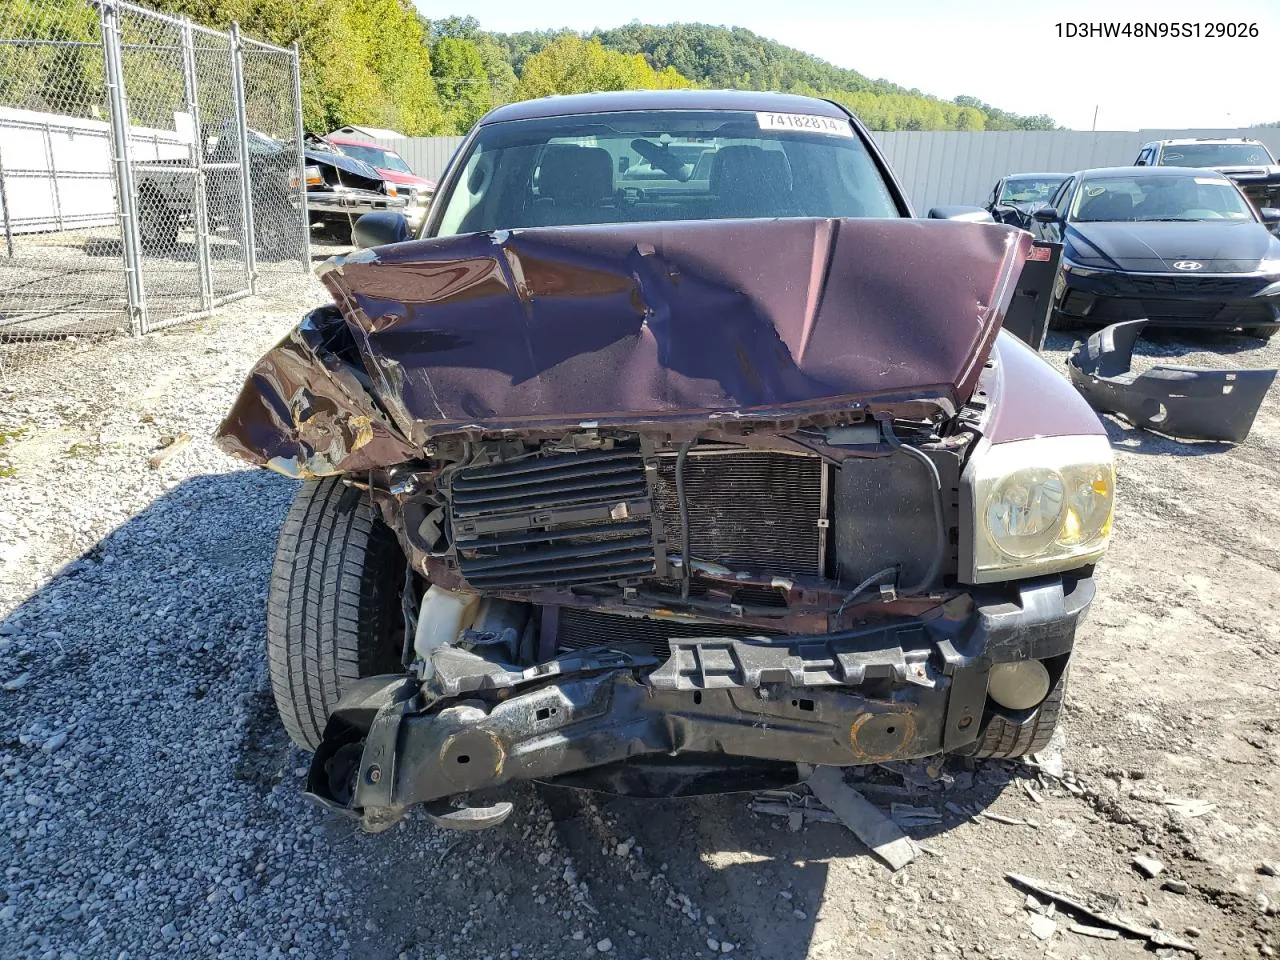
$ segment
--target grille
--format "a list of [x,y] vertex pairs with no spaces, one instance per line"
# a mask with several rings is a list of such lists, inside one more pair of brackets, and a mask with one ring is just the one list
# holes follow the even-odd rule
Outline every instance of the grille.
[[[1181,300],[1163,299],[1144,299],[1113,297],[1100,297],[1091,311],[1087,314],[1090,319],[1109,323],[1123,320],[1148,319],[1155,321],[1212,321],[1226,323],[1263,323],[1272,322],[1271,308],[1263,301],[1243,301],[1229,302],[1194,299]],[[1071,311],[1077,308],[1068,302],[1067,306]]]
[[[1266,285],[1266,281],[1256,277],[1204,277],[1181,275],[1158,276],[1144,275],[1119,275],[1113,279],[1116,294],[1123,296],[1169,296],[1214,297],[1226,299],[1245,298],[1253,295]],[[1209,263],[1206,268],[1220,267],[1215,263]]]
[[[692,556],[734,569],[781,575],[821,576],[820,549],[822,506],[822,463],[818,458],[765,452],[737,452],[718,454],[689,454],[684,470]],[[681,528],[675,481],[675,456],[661,458],[654,493],[654,507],[663,523],[669,556],[679,555]]]
[[541,457],[460,471],[451,483],[451,522],[462,575],[475,587],[512,589],[616,581],[650,574],[655,569],[649,504],[643,462],[636,451],[623,449]]
[[604,645],[625,645],[642,648],[644,652],[661,660],[670,655],[668,638],[713,637],[742,637],[762,634],[761,628],[745,627],[740,625],[691,623],[643,617],[633,617],[568,607],[560,609],[556,648],[563,652]]

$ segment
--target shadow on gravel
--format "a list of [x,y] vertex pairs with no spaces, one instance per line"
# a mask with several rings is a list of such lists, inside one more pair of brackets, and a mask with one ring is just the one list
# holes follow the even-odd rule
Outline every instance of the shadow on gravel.
[[[734,954],[774,960],[799,960],[823,954],[827,940],[850,937],[847,921],[849,871],[890,877],[892,873],[841,823],[806,822],[797,832],[790,829],[787,818],[752,813],[750,793],[672,800],[640,800],[538,785],[532,788],[550,812],[560,844],[572,856],[581,879],[589,882],[596,909],[637,933],[638,956],[686,957],[690,934],[698,950],[708,937],[734,944]],[[996,762],[974,766],[956,760],[952,788],[910,790],[895,776],[867,768],[865,778],[852,773],[853,783],[887,815],[895,803],[936,811],[942,817],[937,824],[905,827],[907,834],[924,844],[988,807],[1015,779],[1033,774],[1029,768]],[[671,892],[658,903],[637,897],[626,875],[635,875],[630,853],[614,849],[615,843],[632,844],[641,852],[644,870],[660,872]],[[879,902],[853,906],[854,913],[888,935],[892,921]],[[848,861],[840,874],[832,870],[836,861]],[[921,866],[928,868],[929,853],[921,853]],[[840,919],[824,926],[823,917]],[[948,803],[963,812],[950,812]]]
[[1175,357],[1190,353],[1208,352],[1225,355],[1243,354],[1264,349],[1267,345],[1266,341],[1254,337],[1218,331],[1187,329],[1169,329],[1149,326],[1142,331],[1142,337],[1135,346],[1135,356]]
[[1110,414],[1100,414],[1099,418],[1105,429],[1111,444],[1128,453],[1155,455],[1173,455],[1191,457],[1226,453],[1236,448],[1238,444],[1216,441],[1184,441],[1158,434],[1132,425],[1122,419]]
[[253,874],[262,832],[269,852],[294,841],[264,801],[292,763],[286,736],[264,710],[263,605],[276,532],[295,485],[261,470],[191,477],[164,492],[64,567],[0,621],[0,842],[9,871],[1,884],[0,939],[3,957],[159,955],[177,951],[174,930],[192,931],[186,955],[213,955],[208,932],[255,941],[265,913],[250,908],[270,874]]
[[[400,828],[366,837],[350,821],[332,815],[324,820],[356,909],[351,929],[364,934],[353,945],[352,960],[394,960],[405,952],[411,957],[503,957],[513,948],[530,957],[588,957],[603,936],[612,941],[607,956],[620,960],[688,960],[709,955],[709,940],[733,945],[727,955],[744,960],[806,960],[858,940],[850,922],[864,924],[872,940],[887,941],[902,934],[905,916],[885,910],[885,903],[857,900],[860,876],[888,883],[893,875],[842,824],[813,822],[792,833],[785,818],[753,814],[748,793],[673,800],[638,800],[539,784],[515,783],[476,796],[475,801],[510,800],[517,808],[503,826],[476,833],[437,832],[412,813]],[[943,819],[935,825],[906,828],[922,844],[982,811],[1029,768],[993,762],[978,766],[974,779],[947,791],[925,791],[904,802],[937,810]],[[930,869],[930,855],[923,852],[912,870]],[[1029,826],[992,824],[995,830],[1030,830]],[[876,796],[876,805],[889,814],[891,802]]]
[[[171,249],[160,252],[147,252],[143,254],[149,263],[167,260],[193,263],[197,261],[197,246],[194,240],[183,237],[175,241]],[[209,246],[211,260],[243,261],[244,254],[239,242],[234,236],[217,235]],[[118,257],[122,255],[121,241],[117,238],[103,238],[96,237],[86,239],[82,246],[83,251],[87,256],[102,257]]]

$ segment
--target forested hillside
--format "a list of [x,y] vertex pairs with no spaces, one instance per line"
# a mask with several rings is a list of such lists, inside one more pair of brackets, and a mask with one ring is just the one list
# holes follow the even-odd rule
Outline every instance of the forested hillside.
[[[321,132],[346,123],[388,127],[413,135],[461,133],[493,105],[540,96],[596,90],[677,88],[695,86],[778,90],[831,98],[845,104],[876,130],[1001,129],[1053,129],[1051,117],[1013,115],[968,96],[946,101],[836,66],[743,29],[695,24],[648,25],[636,23],[586,36],[562,29],[506,35],[486,32],[474,17],[428,20],[405,0],[152,0],[151,6],[221,29],[236,19],[247,34],[285,46],[297,40],[302,51],[304,120],[308,130]],[[68,83],[100,87],[88,74],[101,74],[92,57],[79,57],[82,68],[51,55],[24,56],[8,45],[0,56],[0,104],[56,110]],[[83,0],[7,0],[0,39],[90,39],[95,17]]]

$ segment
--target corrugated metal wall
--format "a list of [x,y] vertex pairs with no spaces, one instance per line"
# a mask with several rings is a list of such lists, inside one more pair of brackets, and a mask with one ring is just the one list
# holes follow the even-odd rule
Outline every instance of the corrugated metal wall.
[[[1244,130],[1146,130],[1134,132],[1028,131],[990,132],[899,132],[874,134],[901,180],[919,215],[939,204],[982,204],[997,180],[1006,173],[1042,171],[1071,171],[1092,167],[1130,164],[1144,143],[1158,139],[1204,136],[1252,137],[1267,143],[1273,153],[1280,154],[1280,128],[1257,128]],[[386,139],[378,141],[400,153],[419,175],[437,180],[462,138],[456,137]]]
[[451,137],[404,137],[391,139],[377,138],[376,142],[399,153],[418,175],[433,180],[438,180],[457,147],[461,144],[464,138],[459,136]]
[[942,204],[982,204],[998,179],[1006,173],[1073,170],[1132,163],[1143,144],[1153,140],[1203,136],[1253,137],[1267,143],[1273,153],[1280,153],[1280,128],[1259,128],[1246,130],[1146,130],[1134,132],[1029,131],[987,132],[888,132],[873,133],[902,182],[918,214],[924,214],[930,207]]

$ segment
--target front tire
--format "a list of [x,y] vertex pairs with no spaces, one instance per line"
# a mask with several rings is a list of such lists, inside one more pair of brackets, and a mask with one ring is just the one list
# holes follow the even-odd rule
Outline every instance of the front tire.
[[1048,745],[1056,729],[1060,717],[1067,684],[1067,673],[1065,669],[1033,716],[1024,724],[1015,724],[997,714],[991,716],[978,741],[976,749],[970,756],[981,759],[1010,759],[1028,756],[1041,751]]
[[1280,324],[1262,324],[1242,328],[1242,332],[1247,336],[1255,337],[1264,341],[1270,341],[1276,332],[1280,331]]
[[332,478],[304,482],[288,513],[278,539],[267,602],[267,651],[270,680],[278,711],[289,736],[300,747],[313,751],[320,741],[324,726],[347,684],[362,677],[402,672],[403,617],[400,598],[407,563],[392,531],[384,525],[367,495]]

